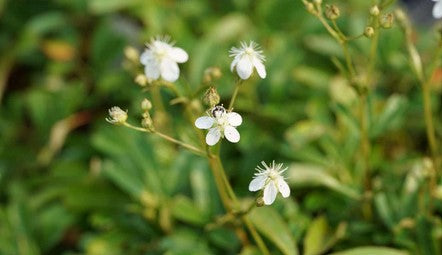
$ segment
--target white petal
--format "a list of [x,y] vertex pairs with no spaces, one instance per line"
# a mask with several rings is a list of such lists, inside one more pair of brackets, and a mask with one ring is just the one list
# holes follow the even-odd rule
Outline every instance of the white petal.
[[288,197],[290,194],[290,189],[288,185],[285,181],[283,177],[279,177],[278,180],[278,189],[280,193],[281,193],[284,198]]
[[442,18],[442,1],[440,1],[436,3],[433,9],[433,14],[434,18],[438,18],[436,19]]
[[157,80],[159,78],[160,74],[159,66],[157,65],[155,61],[152,60],[148,62],[147,63],[144,70],[145,72],[146,77],[153,80]]
[[263,175],[261,175],[256,177],[250,182],[249,187],[249,191],[255,192],[253,191],[261,190],[264,186],[267,178]]
[[224,134],[227,140],[233,143],[235,143],[239,142],[240,138],[240,135],[238,131],[234,127],[230,126],[226,126],[224,129]]
[[253,70],[253,65],[249,57],[242,57],[239,61],[236,67],[237,72],[240,78],[244,80],[248,79],[251,75]]
[[188,59],[188,54],[183,49],[176,47],[175,47],[171,49],[170,53],[170,57],[175,61],[179,63],[183,63],[187,61]]
[[177,64],[177,63],[170,59],[166,58],[161,62],[160,68],[161,74],[161,75],[163,79],[170,82],[174,82],[178,79],[180,72],[179,68]]
[[214,145],[219,141],[221,136],[221,132],[220,132],[219,128],[211,128],[207,134],[206,137],[206,142],[209,146],[213,146]]
[[275,185],[273,181],[270,181],[266,186],[264,190],[263,200],[266,205],[269,205],[273,203],[275,199],[277,194],[277,190]]
[[230,66],[231,73],[232,71],[233,73],[234,68],[237,64],[239,60],[239,58],[237,57],[235,57]]
[[254,57],[253,60],[253,64],[255,67],[259,76],[263,79],[266,77],[266,72],[265,67],[261,60],[260,60],[256,57]]
[[199,117],[195,122],[195,126],[200,129],[207,129],[211,128],[215,120],[214,119],[214,118],[207,116],[202,116],[204,117]]
[[154,59],[154,57],[151,51],[150,50],[146,50],[141,54],[140,58],[140,62],[144,65],[148,65],[147,64]]
[[227,118],[230,125],[234,127],[241,125],[242,121],[242,118],[238,113],[234,112],[229,112],[231,113],[227,113]]

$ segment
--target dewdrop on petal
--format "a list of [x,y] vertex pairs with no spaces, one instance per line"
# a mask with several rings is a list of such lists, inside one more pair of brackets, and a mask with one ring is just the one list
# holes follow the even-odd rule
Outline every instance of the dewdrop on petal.
[[112,124],[119,125],[124,124],[128,118],[127,111],[123,111],[120,107],[116,106],[115,106],[109,109],[109,116],[110,117],[106,118],[106,121]]
[[235,143],[239,142],[240,138],[240,134],[236,129],[236,127],[241,125],[242,121],[242,117],[238,113],[234,112],[227,112],[223,106],[214,106],[210,111],[208,116],[203,116],[198,118],[195,122],[195,126],[200,129],[205,129],[209,130],[206,136],[206,143],[210,146],[216,145],[220,139],[225,137],[229,142]]
[[248,79],[252,74],[255,68],[259,76],[263,79],[266,77],[266,72],[264,64],[265,58],[262,51],[257,43],[251,41],[248,45],[245,42],[241,42],[241,47],[239,48],[234,47],[229,51],[230,55],[229,56],[234,58],[231,64],[230,68],[232,72],[235,70],[240,78],[244,80]]
[[185,63],[188,59],[188,54],[182,49],[177,47],[173,47],[173,43],[170,43],[168,37],[158,37],[155,39],[151,39],[151,42],[146,45],[147,49],[142,53],[140,57],[140,61],[145,67],[145,74],[148,79],[154,80],[158,80],[160,77],[166,81],[171,82],[175,82],[179,77],[180,71],[177,63]]
[[262,166],[258,165],[255,169],[257,170],[252,181],[250,182],[249,187],[249,191],[256,192],[254,191],[263,190],[263,200],[265,205],[271,205],[275,201],[278,190],[284,198],[288,197],[290,194],[290,189],[283,176],[281,175],[289,168],[282,168],[284,164],[275,164],[274,160],[269,166],[263,161],[261,161]]

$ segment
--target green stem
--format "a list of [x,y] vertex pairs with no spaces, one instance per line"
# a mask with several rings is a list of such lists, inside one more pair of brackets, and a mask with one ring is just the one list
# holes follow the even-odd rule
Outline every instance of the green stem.
[[228,111],[232,111],[233,109],[234,104],[238,94],[240,87],[240,86],[242,83],[242,79],[238,78],[238,80],[236,82],[235,87],[231,100],[229,104]]
[[153,131],[140,127],[134,126],[126,122],[123,125],[129,128],[139,131],[143,132],[150,133],[157,135],[165,140],[166,140],[173,143],[183,147],[198,155],[203,156],[207,155],[206,152],[194,146],[181,141],[162,133],[154,130]]

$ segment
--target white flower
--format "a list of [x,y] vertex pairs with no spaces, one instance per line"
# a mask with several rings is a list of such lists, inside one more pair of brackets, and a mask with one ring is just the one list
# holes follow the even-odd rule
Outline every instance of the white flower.
[[433,17],[438,19],[441,18],[442,18],[442,0],[434,0],[432,1],[436,2],[433,8]]
[[125,123],[128,117],[127,112],[128,111],[123,111],[120,107],[116,106],[114,106],[108,110],[109,114],[109,116],[110,117],[106,118],[106,121],[112,124],[121,124]]
[[266,72],[264,64],[265,58],[262,51],[257,43],[251,41],[248,46],[245,42],[241,42],[241,47],[239,48],[234,47],[229,51],[230,55],[229,56],[234,58],[231,64],[231,69],[232,73],[236,66],[236,71],[240,78],[244,80],[248,79],[251,75],[253,71],[253,68],[255,68],[259,76],[263,79],[266,77]]
[[147,49],[142,53],[140,57],[140,61],[145,67],[145,74],[148,79],[157,80],[160,76],[166,81],[173,82],[177,80],[179,76],[180,71],[177,63],[185,63],[188,59],[188,54],[182,49],[177,47],[173,47],[173,43],[169,43],[169,38],[165,37],[163,38],[159,38],[153,39],[152,38],[150,43],[146,45]]
[[220,139],[222,137],[233,143],[237,143],[240,139],[240,133],[234,128],[242,124],[242,117],[238,113],[234,112],[227,112],[223,106],[216,106],[211,109],[209,116],[199,117],[195,122],[195,126],[200,129],[209,129],[209,130],[206,136],[206,143],[210,146],[215,145]]
[[253,192],[264,189],[263,196],[264,204],[269,205],[273,203],[279,190],[284,198],[288,197],[290,194],[290,189],[284,178],[281,174],[289,168],[282,169],[283,164],[275,164],[275,160],[268,166],[263,160],[261,163],[264,168],[258,165],[256,168],[257,172],[254,177],[249,186],[249,190]]

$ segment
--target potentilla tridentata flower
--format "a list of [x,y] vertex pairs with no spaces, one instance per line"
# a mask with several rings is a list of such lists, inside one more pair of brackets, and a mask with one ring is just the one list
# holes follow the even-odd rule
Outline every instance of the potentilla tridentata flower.
[[438,18],[436,19],[442,18],[442,0],[434,0],[432,1],[436,2],[433,8],[433,14],[434,18]]
[[179,76],[180,72],[179,68],[177,63],[185,63],[188,59],[188,54],[182,49],[177,47],[173,47],[173,43],[170,43],[168,37],[164,37],[162,38],[158,37],[155,39],[151,39],[150,43],[146,44],[147,49],[142,53],[140,57],[140,61],[145,67],[145,74],[148,79],[155,80],[159,79],[160,75],[165,81],[173,82],[177,80]]
[[281,174],[289,168],[282,169],[283,164],[275,164],[275,160],[268,166],[264,161],[261,161],[262,166],[258,165],[255,169],[258,171],[255,175],[249,186],[249,190],[253,192],[259,190],[263,190],[263,196],[264,204],[269,205],[273,203],[279,190],[284,198],[288,197],[290,194],[290,189],[283,176]]
[[106,118],[106,121],[112,124],[121,124],[125,123],[128,117],[127,112],[128,111],[123,111],[120,107],[116,106],[114,106],[108,110],[109,114],[109,116],[110,117]]
[[234,128],[242,124],[242,117],[238,113],[234,112],[227,112],[223,106],[214,106],[210,111],[208,116],[199,117],[195,122],[195,126],[200,129],[209,129],[209,130],[206,136],[206,143],[210,146],[215,145],[220,139],[225,137],[227,140],[233,143],[237,143],[240,139],[240,133]]
[[232,73],[236,66],[236,71],[239,77],[244,80],[248,79],[251,75],[253,71],[253,68],[255,68],[259,76],[263,79],[266,77],[266,72],[264,64],[265,58],[262,51],[257,43],[251,41],[248,46],[245,42],[241,42],[241,48],[232,47],[230,51],[230,57],[234,57],[234,58],[231,64],[231,69]]

